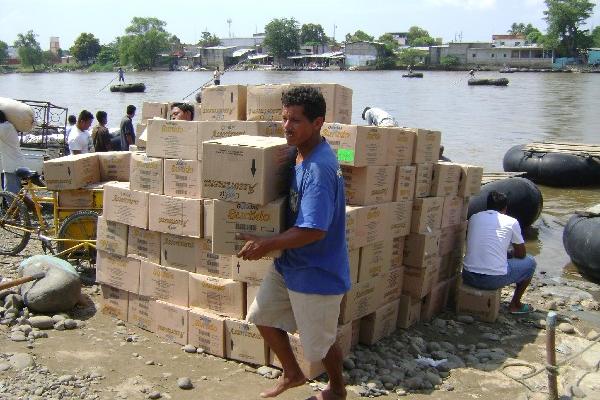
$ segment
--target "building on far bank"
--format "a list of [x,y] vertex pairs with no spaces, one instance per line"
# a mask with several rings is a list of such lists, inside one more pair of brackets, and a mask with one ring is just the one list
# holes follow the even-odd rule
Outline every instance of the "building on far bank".
[[199,52],[200,58],[200,63],[202,66],[215,68],[218,67],[223,70],[235,63],[234,58],[234,53],[238,47],[235,46],[214,46],[201,48]]
[[590,48],[588,52],[588,64],[596,66],[600,65],[600,48]]
[[54,55],[58,55],[59,54],[60,46],[59,37],[53,37],[50,37],[50,45],[49,49]]
[[399,46],[404,47],[402,46],[407,46],[408,34],[408,32],[388,32],[387,34],[391,35],[396,42],[397,42]]
[[384,44],[377,42],[372,42],[363,41],[359,42],[346,43],[344,51],[345,61],[346,67],[361,67],[375,64],[382,53],[384,49]]

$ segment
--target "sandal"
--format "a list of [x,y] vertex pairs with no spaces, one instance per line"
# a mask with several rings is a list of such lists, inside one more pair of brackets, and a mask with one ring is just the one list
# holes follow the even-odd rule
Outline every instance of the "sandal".
[[510,311],[510,314],[517,315],[527,314],[534,311],[533,307],[529,304],[522,304],[519,310],[514,311]]

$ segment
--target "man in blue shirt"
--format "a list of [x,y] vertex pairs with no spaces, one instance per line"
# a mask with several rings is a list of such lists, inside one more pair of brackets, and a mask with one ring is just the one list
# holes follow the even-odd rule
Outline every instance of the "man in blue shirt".
[[281,362],[284,373],[275,387],[262,393],[261,397],[274,397],[288,389],[304,384],[306,380],[292,351],[286,332],[298,331],[305,359],[312,362],[322,361],[330,380],[328,387],[317,395],[314,399],[346,399],[346,392],[342,375],[342,352],[336,343],[337,325],[342,297],[350,288],[349,265],[345,235],[345,203],[342,173],[334,153],[320,133],[326,110],[325,100],[319,90],[311,87],[296,87],[283,94],[283,125],[288,144],[297,147],[297,155],[290,186],[287,230],[273,237],[266,238],[240,234],[240,238],[247,241],[237,256],[252,260],[260,259],[272,251],[283,250],[282,256],[275,260],[275,265],[264,279],[255,300],[250,308],[247,320],[257,325],[265,340]]

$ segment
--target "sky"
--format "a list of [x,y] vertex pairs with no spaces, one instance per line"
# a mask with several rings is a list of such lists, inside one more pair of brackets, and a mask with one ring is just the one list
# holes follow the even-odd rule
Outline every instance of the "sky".
[[[183,43],[196,43],[205,29],[222,37],[248,37],[255,33],[264,31],[264,26],[274,18],[294,18],[300,23],[320,23],[328,36],[334,36],[339,42],[347,34],[360,29],[375,37],[387,32],[402,32],[415,25],[425,28],[434,37],[442,37],[445,42],[456,40],[471,41],[490,41],[492,34],[505,34],[513,22],[531,23],[543,32],[547,28],[542,14],[546,7],[543,0],[382,0],[369,2],[356,0],[333,1],[321,0],[282,1],[278,0],[228,0],[222,1],[186,0],[180,1],[128,0],[30,0],[23,4],[17,1],[0,0],[0,40],[12,45],[18,33],[34,30],[43,49],[48,49],[50,36],[59,36],[61,48],[68,49],[81,32],[91,32],[104,44],[123,34],[133,17],[155,17],[167,22],[166,30],[178,36]],[[596,7],[595,12],[586,25],[590,29],[600,24],[600,7]],[[229,29],[228,18],[232,22]],[[600,0],[592,0],[597,4]]]

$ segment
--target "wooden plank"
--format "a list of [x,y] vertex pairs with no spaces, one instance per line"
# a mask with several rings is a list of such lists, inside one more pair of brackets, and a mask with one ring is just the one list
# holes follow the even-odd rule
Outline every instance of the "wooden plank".
[[484,172],[483,174],[482,181],[482,185],[500,180],[505,179],[516,177],[521,177],[525,175],[525,173],[523,172]]

